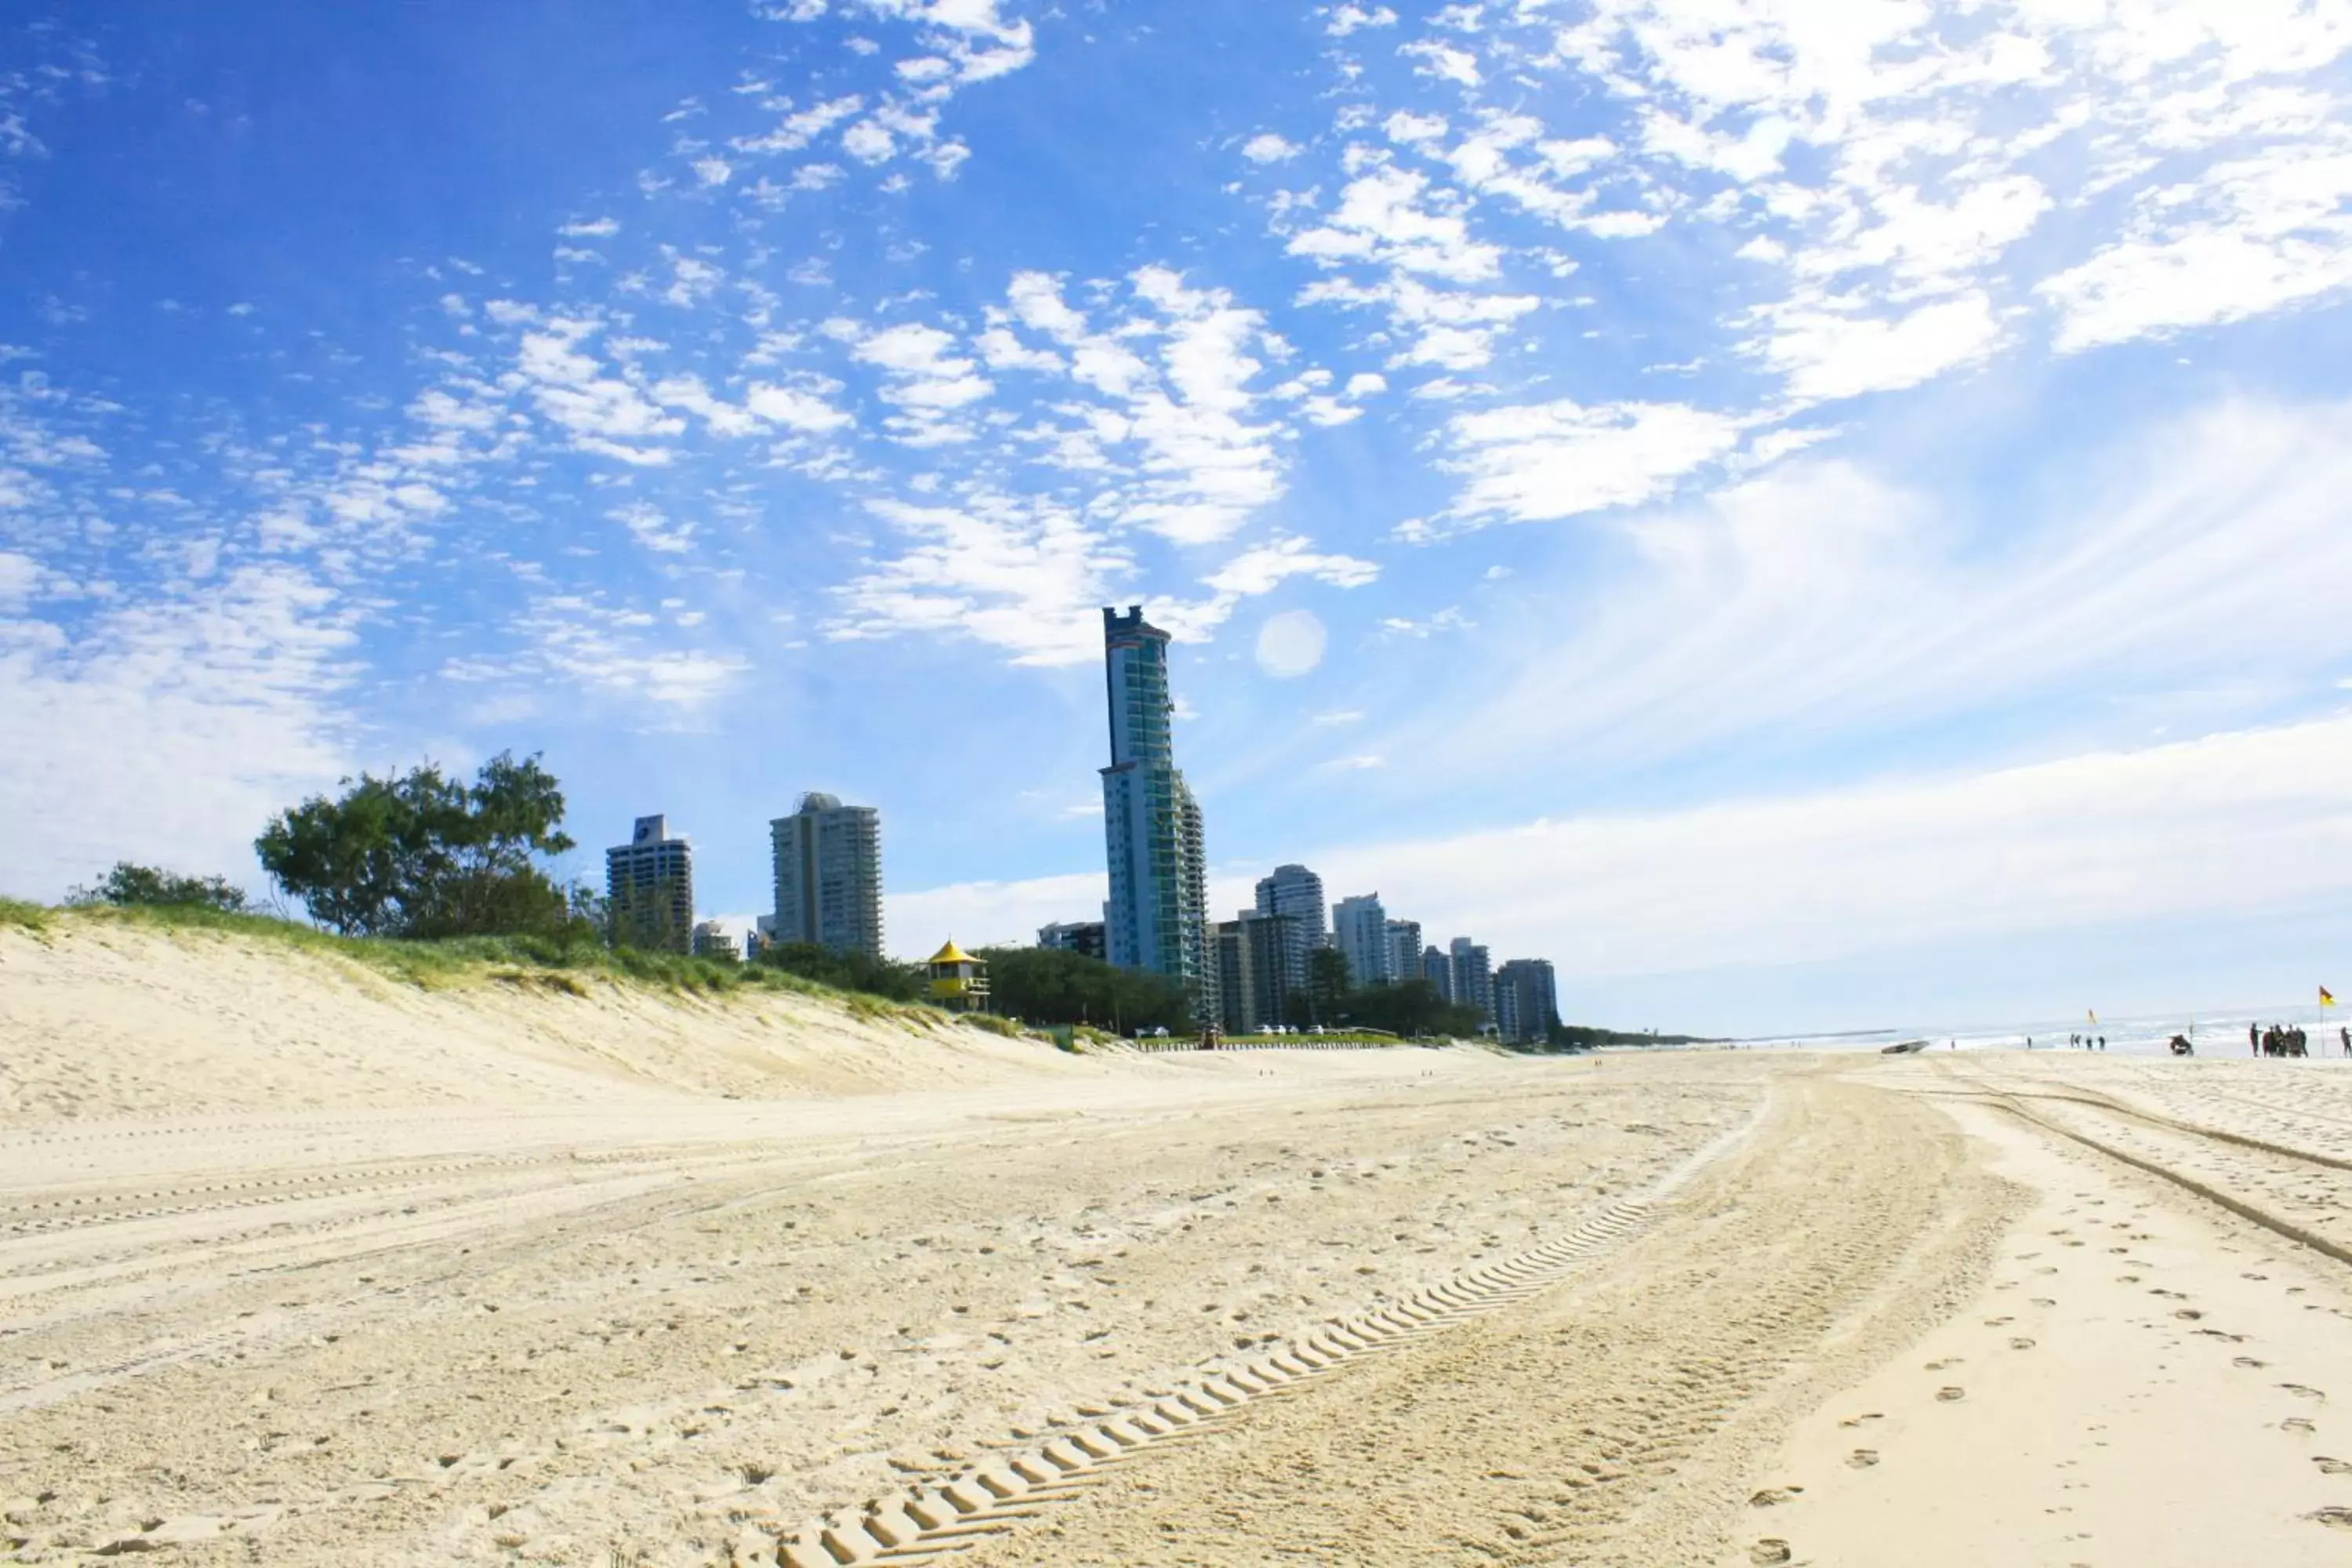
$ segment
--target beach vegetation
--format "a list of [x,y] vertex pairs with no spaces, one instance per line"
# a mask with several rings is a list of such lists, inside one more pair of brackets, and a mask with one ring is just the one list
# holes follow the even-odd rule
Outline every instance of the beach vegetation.
[[795,976],[840,991],[901,1002],[918,1001],[924,994],[925,975],[923,965],[896,962],[853,950],[836,950],[814,942],[774,943],[757,954],[747,967]]
[[1038,1025],[1088,1025],[1129,1036],[1139,1028],[1164,1027],[1179,1033],[1193,1026],[1181,983],[1152,972],[1121,968],[1080,953],[1057,949],[1003,947],[982,949],[973,955],[987,962],[992,1005],[997,1011]]
[[68,897],[68,905],[199,907],[227,912],[243,912],[248,908],[248,894],[221,876],[195,877],[120,860],[95,883],[72,889]]
[[565,804],[559,784],[534,756],[519,761],[505,752],[480,767],[470,785],[428,763],[396,775],[346,778],[339,797],[315,796],[273,818],[255,843],[264,870],[318,922],[344,936],[422,940],[491,936],[528,936],[569,943],[598,936],[585,891],[559,887],[541,862],[576,847],[562,828]]
[[0,896],[0,927],[13,927],[37,933],[47,930],[50,922],[50,910],[40,904]]

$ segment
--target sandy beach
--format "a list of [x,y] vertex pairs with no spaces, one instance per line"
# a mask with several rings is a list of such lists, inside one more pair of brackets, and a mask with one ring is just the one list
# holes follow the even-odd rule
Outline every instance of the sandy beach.
[[0,1538],[12,1562],[137,1554],[191,1563],[1272,1563],[2321,1564],[2352,1552],[2352,1073],[2335,1064],[1969,1052],[1923,1057],[1706,1050],[1528,1061],[1477,1049],[1064,1056],[1043,1045],[850,1016],[818,1001],[699,1002],[505,985],[424,993],[320,959],[205,937],[77,929],[0,935]]

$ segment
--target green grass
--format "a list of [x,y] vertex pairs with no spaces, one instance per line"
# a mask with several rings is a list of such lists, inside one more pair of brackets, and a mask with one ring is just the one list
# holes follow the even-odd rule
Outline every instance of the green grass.
[[52,912],[43,905],[0,897],[0,927],[14,926],[33,932],[42,932],[49,927]]
[[272,916],[226,912],[201,906],[94,906],[58,910],[11,900],[0,900],[0,923],[45,933],[75,928],[125,927],[169,933],[201,932],[272,945],[343,961],[419,990],[452,990],[493,984],[575,996],[589,995],[588,982],[596,980],[672,994],[708,997],[787,992],[833,1002],[861,1021],[938,1025],[952,1016],[929,1006],[841,990],[764,965],[730,963],[671,953],[612,951],[593,943],[564,943],[536,937],[478,937],[424,942],[345,937]]

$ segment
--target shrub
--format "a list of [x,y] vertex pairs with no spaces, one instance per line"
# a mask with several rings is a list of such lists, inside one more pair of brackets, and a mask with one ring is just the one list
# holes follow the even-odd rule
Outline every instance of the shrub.
[[234,913],[247,912],[247,894],[220,876],[197,878],[121,860],[97,883],[71,889],[67,902],[77,906],[109,905],[120,907],[194,907]]

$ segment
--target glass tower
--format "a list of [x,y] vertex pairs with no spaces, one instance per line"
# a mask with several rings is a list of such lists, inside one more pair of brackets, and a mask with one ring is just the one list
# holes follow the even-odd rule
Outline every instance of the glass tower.
[[1105,908],[1105,944],[1111,963],[1159,972],[1184,984],[1197,1019],[1216,1017],[1216,979],[1211,962],[1205,915],[1205,856],[1200,807],[1173,762],[1167,653],[1169,634],[1146,623],[1139,605],[1123,614],[1105,607],[1106,669],[1111,762],[1102,771],[1109,897]]

